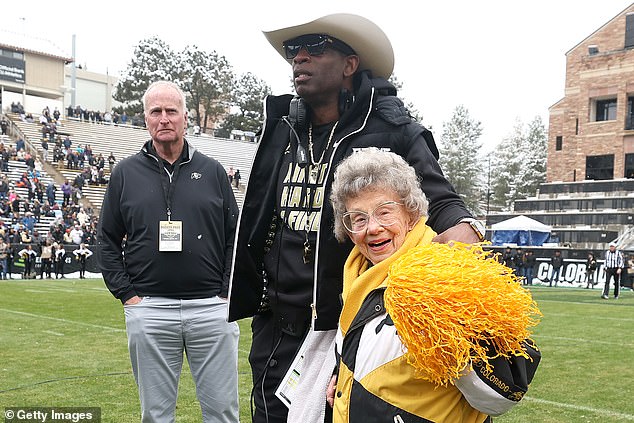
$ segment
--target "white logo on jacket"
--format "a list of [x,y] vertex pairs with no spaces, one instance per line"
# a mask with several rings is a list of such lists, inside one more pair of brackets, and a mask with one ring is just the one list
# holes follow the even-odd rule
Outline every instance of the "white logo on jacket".
[[197,180],[201,178],[203,176],[200,173],[196,172],[192,172],[190,178],[194,180]]

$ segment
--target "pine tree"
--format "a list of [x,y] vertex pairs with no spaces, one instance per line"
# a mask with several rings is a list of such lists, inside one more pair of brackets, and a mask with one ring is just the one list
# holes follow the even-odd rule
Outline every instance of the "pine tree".
[[450,121],[443,123],[443,131],[440,144],[441,155],[439,161],[447,178],[453,185],[457,192],[463,199],[467,207],[473,214],[478,215],[483,214],[480,205],[483,168],[479,153],[482,145],[479,141],[482,131],[480,122],[473,119],[466,108],[461,105],[456,108]]
[[545,128],[539,115],[529,124],[526,133],[523,123],[518,119],[511,135],[505,138],[497,147],[493,154],[491,175],[492,173],[492,202],[506,210],[510,210],[514,201],[518,199],[534,196],[540,183],[545,180],[545,175],[547,138]]
[[264,118],[263,101],[266,95],[271,94],[271,87],[252,73],[246,73],[234,82],[234,85],[232,105],[234,110],[226,117],[216,135],[224,137],[228,137],[233,129],[237,129],[245,131],[257,132]]
[[135,49],[133,57],[118,83],[113,94],[114,99],[125,104],[124,108],[128,115],[132,116],[143,112],[142,97],[151,82],[158,80],[168,80],[172,81],[177,73],[177,58],[170,46],[156,36],[139,42]]
[[214,51],[210,52],[202,51],[196,46],[187,46],[179,55],[178,81],[181,86],[188,96],[189,109],[193,111],[193,120],[206,132],[208,126],[215,124],[221,116],[226,114],[230,104],[233,88],[234,75],[231,66],[224,56],[220,56]]
[[535,195],[540,183],[545,182],[547,151],[547,135],[545,127],[540,116],[536,116],[528,125],[527,133],[524,139],[523,158],[522,165],[520,169],[520,174],[518,179],[520,186],[517,193],[523,198],[531,197]]

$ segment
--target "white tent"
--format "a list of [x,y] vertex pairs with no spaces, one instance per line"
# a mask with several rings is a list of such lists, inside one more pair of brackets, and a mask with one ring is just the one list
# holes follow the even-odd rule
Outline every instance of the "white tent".
[[547,241],[553,228],[531,218],[521,215],[516,217],[500,222],[491,226],[493,232],[492,241],[493,245],[502,245],[512,243],[524,246],[538,246]]

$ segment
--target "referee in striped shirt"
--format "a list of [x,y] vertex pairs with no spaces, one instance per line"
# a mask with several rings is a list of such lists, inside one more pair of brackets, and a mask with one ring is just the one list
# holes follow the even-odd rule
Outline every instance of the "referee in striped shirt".
[[605,256],[605,263],[604,263],[606,275],[606,280],[601,299],[609,299],[610,280],[614,278],[614,298],[618,300],[620,287],[620,276],[625,265],[624,258],[621,252],[616,250],[616,243],[612,242],[609,245],[609,250],[606,251]]

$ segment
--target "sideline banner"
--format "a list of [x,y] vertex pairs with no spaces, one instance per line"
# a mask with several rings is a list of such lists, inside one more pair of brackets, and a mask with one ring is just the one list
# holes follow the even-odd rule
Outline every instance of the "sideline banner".
[[[64,248],[66,252],[64,259],[64,274],[78,273],[80,269],[80,264],[72,252],[80,247],[78,245],[70,244],[64,244]],[[18,256],[18,252],[25,248],[27,244],[12,244],[11,246],[14,251],[14,256],[8,271],[14,274],[23,273],[24,269],[24,262],[22,258]],[[95,254],[86,260],[86,271],[90,273],[100,273],[100,271]],[[41,272],[41,260],[40,256],[41,250],[40,246],[33,245],[33,248],[38,254],[35,260],[31,275],[35,274],[39,276]],[[95,253],[96,253],[97,248],[96,246],[87,246],[88,249]],[[51,267],[51,273],[54,274],[54,266],[52,262]]]

